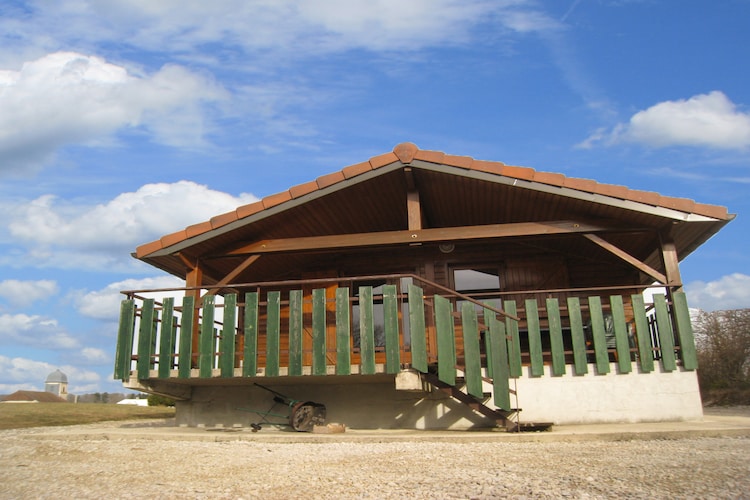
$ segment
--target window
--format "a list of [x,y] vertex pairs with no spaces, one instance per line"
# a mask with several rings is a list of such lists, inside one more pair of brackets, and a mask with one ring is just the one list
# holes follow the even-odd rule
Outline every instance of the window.
[[481,269],[454,269],[453,274],[454,290],[467,294],[485,291],[498,291],[500,288],[500,279],[498,269],[491,269],[483,268]]
[[[501,287],[500,271],[497,267],[482,266],[474,267],[463,266],[453,268],[451,275],[453,289],[462,294],[471,296],[473,298],[480,301],[487,301],[492,300],[494,305],[498,305],[496,292],[500,291]],[[459,300],[456,304],[457,311],[460,311],[463,301]],[[478,305],[476,309],[481,309]]]

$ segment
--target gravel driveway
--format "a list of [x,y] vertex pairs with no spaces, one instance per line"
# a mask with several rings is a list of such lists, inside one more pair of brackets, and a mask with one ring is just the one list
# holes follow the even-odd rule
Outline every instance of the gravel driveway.
[[[524,442],[505,439],[486,441],[479,436],[460,440],[402,439],[387,442],[331,439],[300,442],[266,439],[267,434],[244,434],[251,439],[232,439],[226,434],[215,440],[197,439],[157,439],[132,436],[113,439],[105,433],[80,434],[89,426],[79,426],[76,436],[64,428],[0,431],[0,498],[176,498],[234,499],[245,498],[384,498],[561,498],[750,498],[750,438],[728,437],[649,440],[557,442]],[[113,423],[90,426],[99,429],[123,424]]]

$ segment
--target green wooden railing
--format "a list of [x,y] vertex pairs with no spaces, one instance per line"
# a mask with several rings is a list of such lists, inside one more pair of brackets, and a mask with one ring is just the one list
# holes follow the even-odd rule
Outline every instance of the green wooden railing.
[[502,311],[496,302],[459,300],[449,294],[425,295],[423,289],[411,283],[401,294],[396,285],[384,285],[374,293],[372,286],[360,286],[353,298],[349,287],[336,288],[334,293],[322,287],[306,294],[300,289],[282,292],[273,290],[225,294],[220,305],[211,294],[202,298],[199,308],[193,296],[185,296],[179,306],[174,298],[156,299],[136,297],[122,300],[114,375],[118,379],[167,379],[351,375],[395,374],[407,366],[424,373],[434,371],[442,382],[453,385],[463,381],[469,394],[482,399],[484,382],[492,382],[495,405],[510,411],[509,379],[522,376],[525,367],[531,377],[564,376],[569,368],[576,375],[609,373],[614,362],[618,373],[629,373],[637,367],[644,373],[653,372],[658,361],[665,371],[696,369],[696,351],[685,294],[677,291],[669,302],[664,295],[655,295],[653,304],[644,304],[643,295],[599,297],[568,297],[563,305],[554,297],[541,304],[535,299],[502,301]]

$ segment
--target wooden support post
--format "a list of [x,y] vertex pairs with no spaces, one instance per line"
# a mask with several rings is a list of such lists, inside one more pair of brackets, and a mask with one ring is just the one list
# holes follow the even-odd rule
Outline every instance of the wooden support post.
[[662,259],[664,263],[666,278],[666,284],[672,292],[681,291],[682,289],[682,284],[677,252],[675,244],[671,237],[665,234],[661,234],[660,237]]
[[[667,280],[666,283],[666,295],[668,302],[672,304],[669,310],[673,325],[675,325],[675,330],[678,334],[676,340],[679,345],[680,351],[680,359],[685,360],[687,351],[687,363],[684,364],[686,368],[695,369],[694,357],[695,348],[692,331],[690,335],[682,335],[688,328],[685,324],[685,318],[681,317],[675,303],[675,294],[682,295],[681,299],[684,299],[681,276],[679,268],[679,260],[676,249],[676,246],[671,235],[671,230],[672,226],[660,233],[661,254]],[[687,316],[687,325],[689,325],[690,321],[689,316]],[[678,327],[677,326],[682,326],[682,333]],[[669,362],[665,357],[665,362]],[[675,354],[673,350],[671,354]]]
[[[195,309],[193,316],[193,326],[192,330],[193,334],[191,343],[192,349],[192,360],[191,365],[196,369],[198,364],[199,342],[199,332],[200,316],[199,312],[201,307],[200,289],[190,289],[186,291],[186,296],[194,298]],[[203,274],[201,269],[197,263],[186,273],[186,287],[197,287],[202,285]]]

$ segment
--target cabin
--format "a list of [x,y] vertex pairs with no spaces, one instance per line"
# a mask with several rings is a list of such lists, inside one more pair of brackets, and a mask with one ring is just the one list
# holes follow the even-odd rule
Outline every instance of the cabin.
[[585,179],[428,150],[403,142],[390,151],[137,247],[133,257],[186,281],[183,288],[123,291],[114,374],[128,388],[175,398],[179,426],[257,427],[272,423],[303,431],[324,420],[362,429],[520,429],[533,425],[699,419],[703,415],[696,374],[696,349],[678,264],[735,217],[726,208]]

